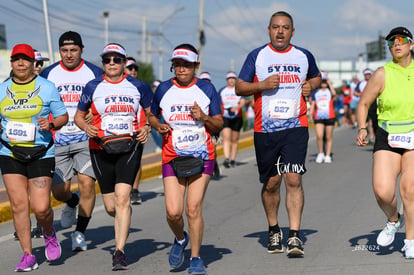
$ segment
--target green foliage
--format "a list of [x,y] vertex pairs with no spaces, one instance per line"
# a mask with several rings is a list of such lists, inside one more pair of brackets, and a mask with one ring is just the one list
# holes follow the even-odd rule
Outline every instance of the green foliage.
[[148,63],[139,63],[138,76],[136,77],[140,80],[145,82],[151,86],[152,83],[155,79],[154,72],[152,64]]

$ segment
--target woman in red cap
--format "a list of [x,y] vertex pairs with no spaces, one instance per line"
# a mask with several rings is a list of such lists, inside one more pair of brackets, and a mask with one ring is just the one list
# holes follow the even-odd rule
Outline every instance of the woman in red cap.
[[[15,267],[15,271],[30,271],[38,267],[36,259],[32,252],[29,209],[31,208],[43,229],[43,234],[46,246],[45,251],[46,258],[50,261],[58,260],[61,255],[61,248],[56,236],[53,226],[53,211],[50,205],[50,195],[52,179],[55,167],[54,144],[51,131],[62,127],[68,120],[66,109],[54,84],[39,76],[34,73],[34,65],[35,55],[31,46],[26,44],[18,44],[13,49],[11,56],[11,65],[14,76],[0,85],[0,115],[2,132],[0,142],[0,167],[13,212],[14,226],[24,253],[19,264]],[[49,115],[54,119],[49,123]]]
[[[376,132],[373,154],[373,175],[372,182],[375,195],[379,206],[387,217],[386,225],[376,238],[379,246],[389,246],[394,242],[396,232],[402,227],[404,219],[406,232],[403,250],[407,259],[414,258],[414,171],[413,167],[414,159],[414,74],[413,50],[414,45],[412,33],[406,27],[396,27],[385,37],[393,60],[376,70],[368,82],[363,92],[357,109],[358,127],[358,135],[355,141],[359,147],[368,145],[367,137],[368,133],[366,120],[370,106],[374,101],[378,102],[377,112],[378,116],[378,128]],[[399,189],[404,211],[404,218],[398,211],[397,206],[396,189],[399,178]]]

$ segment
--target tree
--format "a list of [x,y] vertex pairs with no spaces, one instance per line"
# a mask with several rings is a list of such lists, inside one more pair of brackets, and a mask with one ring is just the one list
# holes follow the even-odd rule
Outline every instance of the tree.
[[136,77],[140,80],[145,82],[151,86],[153,81],[155,80],[154,72],[153,67],[151,63],[139,63],[138,76]]

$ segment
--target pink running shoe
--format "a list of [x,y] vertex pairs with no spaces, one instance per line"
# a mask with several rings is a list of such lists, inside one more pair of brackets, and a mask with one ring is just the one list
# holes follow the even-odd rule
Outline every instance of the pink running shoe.
[[45,242],[45,255],[48,261],[54,261],[60,258],[61,254],[61,247],[59,242],[56,237],[56,233],[54,229],[53,228],[53,232],[51,236],[47,236],[45,232],[43,232],[43,234]]
[[21,259],[20,263],[16,266],[14,271],[17,272],[26,272],[37,269],[38,268],[38,264],[34,255],[29,255],[28,253],[24,253],[24,254],[21,258]]

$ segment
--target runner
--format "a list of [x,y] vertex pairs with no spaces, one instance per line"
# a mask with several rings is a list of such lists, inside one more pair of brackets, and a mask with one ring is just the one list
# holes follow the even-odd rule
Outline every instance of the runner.
[[[105,74],[87,83],[82,93],[75,116],[76,125],[90,137],[89,144],[92,163],[102,194],[106,212],[114,218],[115,248],[112,258],[112,270],[126,270],[128,267],[124,251],[129,231],[131,216],[130,195],[133,183],[139,169],[143,150],[143,144],[147,141],[150,130],[149,124],[139,128],[137,117],[140,104],[148,115],[153,94],[149,86],[125,73],[126,53],[124,47],[116,43],[110,43],[105,46],[101,54]],[[92,126],[87,121],[88,109],[92,109],[93,119]]]
[[262,199],[269,227],[268,253],[278,253],[283,252],[282,235],[278,222],[278,210],[280,202],[280,186],[283,178],[286,186],[286,205],[289,218],[290,229],[287,244],[287,256],[292,257],[304,256],[303,245],[299,232],[304,202],[304,195],[302,185],[302,175],[306,172],[305,163],[309,136],[308,129],[307,106],[304,98],[310,95],[311,91],[319,87],[321,80],[321,75],[312,54],[306,50],[291,44],[291,39],[295,32],[292,16],[285,11],[278,11],[271,16],[268,27],[270,43],[253,50],[247,57],[241,70],[236,86],[237,95],[246,96],[254,94],[255,104],[255,115],[254,140],[260,180],[263,184],[262,191]]
[[[319,164],[323,162],[326,163],[332,163],[332,158],[331,154],[332,150],[332,144],[333,132],[336,119],[335,116],[334,105],[334,101],[336,98],[336,93],[329,79],[323,79],[321,83],[321,88],[316,90],[311,95],[310,100],[311,98],[310,116],[314,120],[316,136],[316,140],[318,149],[318,153],[315,162]],[[324,140],[325,142],[325,147],[326,151],[324,154]]]
[[227,72],[226,77],[227,85],[221,89],[219,92],[224,110],[223,116],[223,120],[224,124],[222,132],[223,140],[223,150],[225,159],[223,163],[224,167],[228,168],[237,166],[235,161],[238,149],[238,143],[240,135],[240,131],[243,125],[242,108],[245,104],[245,100],[240,96],[236,95],[235,87],[237,76],[234,72]]
[[[71,234],[72,246],[72,251],[82,251],[87,250],[86,238],[84,234],[91,218],[95,202],[95,176],[92,168],[88,146],[88,136],[74,124],[74,116],[79,99],[85,86],[88,81],[102,75],[102,70],[96,66],[82,59],[83,45],[81,37],[77,32],[69,31],[62,34],[59,39],[59,52],[61,57],[61,61],[56,62],[42,71],[41,75],[54,83],[61,95],[69,114],[69,121],[63,128],[55,132],[56,156],[56,172],[53,177],[52,190],[53,196],[58,200],[66,203],[61,215],[61,224],[62,228],[69,228],[76,222],[76,230]],[[71,192],[71,183],[72,179],[76,174],[80,196],[76,193]],[[78,219],[76,219],[76,208],[79,203],[79,208]]]
[[[45,256],[48,261],[55,261],[61,257],[61,248],[53,226],[53,210],[50,205],[50,192],[55,163],[52,130],[61,128],[68,120],[68,115],[54,84],[34,74],[35,53],[29,44],[19,44],[14,46],[11,56],[11,65],[14,76],[0,85],[0,116],[2,132],[0,142],[0,168],[13,213],[13,222],[24,254],[21,258],[21,262],[15,267],[15,271],[30,271],[39,267],[36,258],[32,253],[30,214],[28,210],[32,210],[43,229],[43,234],[45,242]],[[54,118],[49,124],[49,115]]]
[[[358,126],[358,135],[356,140],[357,146],[366,146],[369,142],[368,138],[367,118],[371,104],[378,99],[378,128],[376,133],[373,154],[372,184],[376,199],[379,206],[387,217],[386,225],[376,238],[379,246],[390,246],[394,241],[396,232],[402,227],[405,219],[405,237],[403,250],[407,259],[414,259],[414,204],[413,173],[412,164],[414,160],[414,145],[413,141],[414,115],[412,111],[414,107],[414,83],[413,79],[414,73],[413,50],[414,46],[412,33],[406,27],[396,27],[385,37],[393,60],[376,70],[368,82],[363,93],[357,110]],[[396,191],[398,181],[401,199],[403,204],[404,218],[398,213]]]
[[[149,118],[152,126],[163,136],[162,159],[162,170],[167,217],[167,221],[175,237],[169,256],[169,263],[172,269],[176,269],[182,266],[184,262],[184,250],[190,241],[191,247],[191,253],[188,274],[206,274],[206,269],[204,263],[199,254],[204,230],[204,223],[202,213],[203,201],[207,187],[214,169],[214,144],[211,138],[211,132],[219,133],[222,128],[222,118],[218,93],[212,84],[196,78],[195,73],[199,66],[197,50],[191,44],[182,44],[174,48],[171,59],[172,63],[171,68],[175,75],[172,79],[162,82],[158,87],[155,93]],[[183,212],[186,208],[189,233],[184,230]],[[165,123],[161,124],[158,117],[162,115]],[[189,163],[190,169],[180,168],[180,163],[186,167]]]

